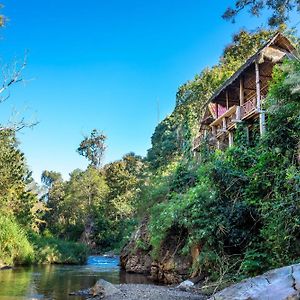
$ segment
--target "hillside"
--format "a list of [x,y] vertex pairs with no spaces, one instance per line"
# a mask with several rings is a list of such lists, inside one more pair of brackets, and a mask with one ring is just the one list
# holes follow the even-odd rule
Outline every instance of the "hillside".
[[[267,132],[262,139],[257,132],[251,144],[247,143],[245,128],[241,123],[237,128],[237,139],[233,146],[223,151],[213,149],[207,141],[202,144],[200,153],[194,157],[190,148],[198,127],[198,120],[204,114],[205,104],[216,88],[230,76],[274,33],[269,31],[259,31],[252,34],[241,31],[226,48],[218,64],[201,72],[195,79],[181,86],[177,94],[176,106],[172,114],[163,120],[156,128],[152,138],[152,148],[148,151],[149,175],[145,185],[141,187],[137,209],[141,224],[130,242],[121,252],[121,260],[123,268],[130,272],[145,273],[150,274],[153,279],[167,283],[178,282],[188,277],[206,278],[211,281],[230,282],[261,273],[266,270],[298,261],[300,248],[298,232],[300,223],[298,218],[300,201],[299,176],[299,141],[300,129],[299,114],[300,110],[299,77],[300,64],[298,59],[287,61],[281,66],[275,67],[264,108],[267,112]],[[295,43],[296,37],[290,36]]]

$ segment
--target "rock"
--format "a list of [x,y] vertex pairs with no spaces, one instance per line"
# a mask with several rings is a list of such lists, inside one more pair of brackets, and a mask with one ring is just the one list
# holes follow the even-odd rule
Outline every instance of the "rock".
[[4,266],[0,266],[0,270],[9,270],[14,268],[12,266],[2,265]]
[[193,287],[194,285],[194,283],[193,282],[189,280],[186,280],[184,281],[177,286],[177,288],[181,290],[186,291]]
[[[112,284],[100,278],[92,288],[69,293],[70,296],[77,296],[84,297],[88,300],[89,299],[100,299],[120,293],[120,290],[118,289]],[[89,298],[87,297],[92,297],[93,298]]]
[[148,223],[148,219],[146,217],[141,223],[137,230],[133,234],[129,243],[121,250],[120,259],[120,264],[122,268],[127,272],[132,273],[146,274],[150,274],[152,259],[150,254],[150,250],[149,243],[150,237],[147,228]]
[[[156,260],[152,259],[152,248],[150,244],[150,235],[148,229],[148,224],[149,220],[146,217],[132,236],[130,241],[122,250],[120,256],[120,263],[123,270],[130,273],[137,273],[149,275],[151,280],[167,284],[177,284],[183,281],[189,277],[191,268],[194,260],[199,254],[201,250],[201,246],[194,246],[192,255],[183,255],[181,251],[185,243],[188,233],[183,230],[178,230],[178,228],[171,228],[168,233],[165,239],[162,243]],[[197,274],[193,274],[195,277]]]
[[74,292],[70,292],[69,295],[72,296],[88,297],[92,295],[91,291],[89,290],[91,289],[84,289],[86,290],[81,290]]
[[101,298],[114,295],[120,292],[114,285],[102,279],[101,279],[96,282],[96,283],[90,290],[90,294],[92,294],[94,298],[95,297],[97,296]]
[[294,265],[272,270],[254,278],[247,279],[239,283],[225,289],[212,296],[209,300],[263,300],[267,299],[278,300],[283,300],[300,299],[300,264]]
[[161,251],[160,257],[164,257],[159,261],[153,261],[151,268],[151,279],[155,281],[161,282],[167,284],[177,284],[183,281],[189,277],[189,273],[192,263],[191,257],[182,255],[181,256],[180,252],[174,253],[174,247],[176,250],[176,245],[171,236],[163,245]]

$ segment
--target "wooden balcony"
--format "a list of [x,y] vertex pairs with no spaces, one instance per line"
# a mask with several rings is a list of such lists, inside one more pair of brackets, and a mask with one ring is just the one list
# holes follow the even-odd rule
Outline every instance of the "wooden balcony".
[[252,98],[252,99],[246,102],[241,106],[242,110],[242,116],[241,116],[243,120],[248,118],[252,116],[258,112],[255,103],[255,98]]
[[255,97],[253,97],[253,98],[244,103],[242,106],[237,106],[235,105],[231,107],[224,113],[215,120],[210,124],[214,133],[217,137],[219,137],[223,134],[225,134],[229,131],[236,127],[236,124],[252,117],[258,114],[258,111],[255,105]]
[[[258,111],[256,107],[255,102],[256,102],[255,97],[253,97],[247,101],[241,106],[237,106],[235,105],[231,107],[220,116],[208,125],[211,127],[213,136],[217,138],[221,137],[222,135],[226,135],[230,133],[235,127],[236,129],[236,124],[241,122],[244,120],[250,119],[258,115]],[[208,132],[200,132],[198,136],[193,140],[192,149],[193,151],[197,151],[201,144],[207,133]]]

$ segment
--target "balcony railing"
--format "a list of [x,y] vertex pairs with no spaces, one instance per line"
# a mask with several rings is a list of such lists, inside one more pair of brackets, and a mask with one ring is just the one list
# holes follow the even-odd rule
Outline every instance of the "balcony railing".
[[243,118],[251,114],[256,111],[255,98],[252,99],[246,102],[242,105],[242,109],[243,113],[242,114],[242,118]]
[[224,113],[211,123],[210,125],[217,136],[219,136],[231,129],[235,127],[237,123],[241,122],[242,120],[247,118],[257,112],[257,109],[255,103],[255,97],[253,97],[253,98],[244,103],[242,106],[233,106],[231,107]]

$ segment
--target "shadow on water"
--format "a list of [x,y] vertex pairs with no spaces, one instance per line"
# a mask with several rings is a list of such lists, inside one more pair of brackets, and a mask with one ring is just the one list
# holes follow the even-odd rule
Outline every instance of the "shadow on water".
[[119,258],[112,258],[100,256],[90,256],[86,265],[81,266],[63,265],[45,265],[26,267],[21,267],[10,270],[6,270],[0,271],[0,300],[30,300],[46,299],[57,300],[77,300],[83,298],[67,295],[71,292],[88,288],[94,285],[97,280],[101,278],[115,284],[122,283],[151,283],[148,278],[142,275],[130,274],[120,271],[119,264]]

